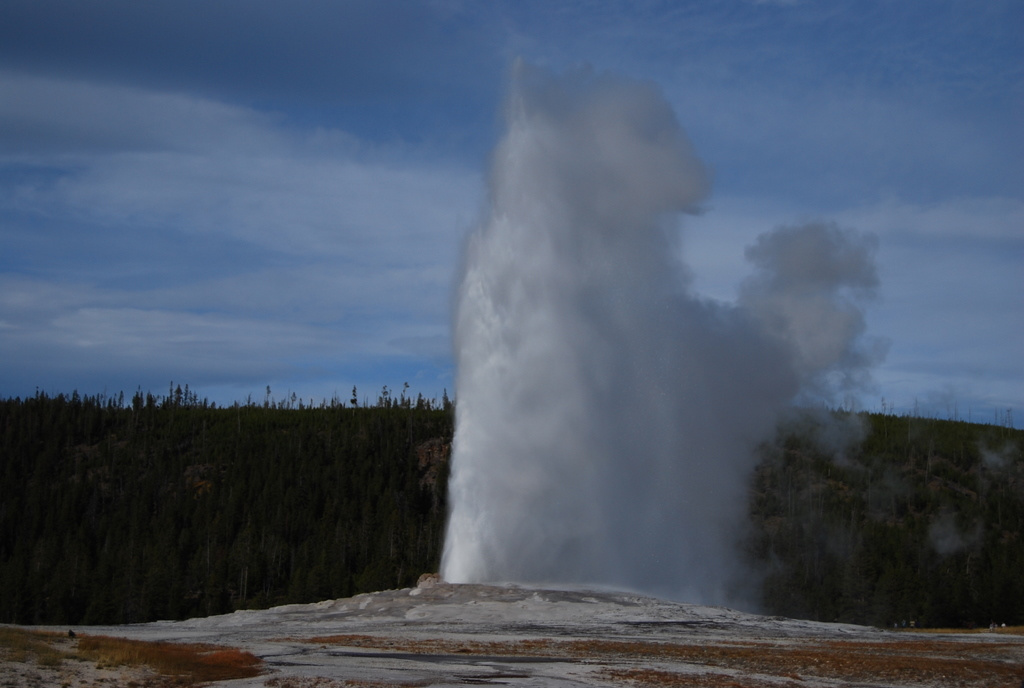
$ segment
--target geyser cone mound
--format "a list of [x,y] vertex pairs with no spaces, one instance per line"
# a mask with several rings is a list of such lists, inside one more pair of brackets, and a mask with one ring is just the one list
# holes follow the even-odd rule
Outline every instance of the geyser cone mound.
[[677,602],[632,592],[575,588],[548,588],[516,585],[458,584],[439,582],[425,586],[360,594],[353,597],[308,604],[288,605],[261,611],[245,611],[175,623],[179,630],[189,627],[197,631],[244,632],[272,626],[278,634],[287,627],[291,632],[324,634],[333,628],[355,633],[403,631],[411,634],[442,627],[450,634],[471,635],[539,633],[543,635],[620,634],[623,628],[655,625],[700,628],[703,633],[732,635],[797,634],[813,629],[823,633],[863,633],[871,630],[854,626],[801,621],[755,615],[726,608]]

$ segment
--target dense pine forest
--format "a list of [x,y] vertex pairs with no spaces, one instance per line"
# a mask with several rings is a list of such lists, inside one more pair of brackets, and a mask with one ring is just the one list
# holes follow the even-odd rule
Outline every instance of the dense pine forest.
[[[0,401],[0,622],[61,624],[118,623],[184,618],[294,602],[307,602],[414,584],[420,574],[438,570],[445,517],[447,466],[454,421],[452,402],[394,395],[385,387],[372,403],[334,400],[313,407],[295,399],[263,399],[220,408],[179,387],[160,397],[138,392],[132,397],[45,396]],[[1024,432],[1006,423],[985,425],[902,416],[837,412],[805,416],[780,426],[777,438],[761,447],[762,461],[752,478],[747,554],[760,586],[764,612],[796,617],[884,625],[895,623],[942,626],[1024,622]]]
[[761,595],[764,608],[771,613],[800,618],[879,625],[962,627],[995,623],[1024,624],[1024,431],[1012,429],[1008,411],[1004,426],[881,414],[830,414],[824,424],[807,417],[780,428],[776,441],[765,446],[751,492],[751,557],[765,574]]
[[305,602],[411,585],[423,571],[437,571],[446,509],[446,470],[453,423],[451,405],[382,393],[371,408],[335,402],[312,408],[269,400],[218,409],[179,387],[165,398],[137,393],[133,399],[42,395],[0,404],[0,621],[24,623],[123,623],[201,616],[292,602]]

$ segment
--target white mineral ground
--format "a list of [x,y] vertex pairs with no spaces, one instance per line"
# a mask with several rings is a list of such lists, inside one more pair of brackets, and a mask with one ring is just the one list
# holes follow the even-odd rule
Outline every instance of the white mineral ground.
[[430,577],[415,588],[364,594],[350,598],[174,622],[75,628],[76,632],[153,641],[203,642],[238,648],[254,653],[266,663],[259,677],[219,682],[215,686],[297,688],[357,686],[443,686],[486,685],[535,686],[821,686],[1020,686],[1024,671],[1024,636],[997,633],[929,633],[890,630],[753,615],[728,609],[667,601],[630,593],[444,583]]

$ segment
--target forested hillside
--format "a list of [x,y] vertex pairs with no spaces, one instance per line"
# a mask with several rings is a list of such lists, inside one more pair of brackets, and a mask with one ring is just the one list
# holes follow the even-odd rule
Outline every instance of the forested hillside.
[[[293,602],[306,602],[413,584],[421,573],[438,570],[446,510],[447,464],[454,422],[452,404],[392,395],[385,387],[372,405],[336,401],[312,407],[295,400],[254,402],[218,408],[179,388],[162,397],[138,393],[132,399],[43,395],[0,402],[0,622],[80,624],[176,619]],[[930,626],[1024,622],[1024,432],[1006,427],[878,414],[829,413],[783,424],[752,478],[748,554],[760,586],[765,612],[797,617],[876,624],[911,621]]]
[[830,414],[826,423],[805,419],[781,428],[775,442],[764,447],[764,460],[756,472],[751,499],[752,526],[751,553],[764,575],[762,594],[765,611],[794,617],[878,625],[909,624],[952,627],[1024,622],[1024,432],[1006,427],[881,414]]
[[451,405],[382,394],[370,409],[336,403],[313,408],[271,402],[216,408],[179,389],[162,398],[138,394],[131,400],[37,395],[0,404],[0,621],[24,623],[123,623],[214,614],[245,608],[346,596],[362,591],[409,586],[425,571],[437,571],[446,509],[446,472],[452,425]]

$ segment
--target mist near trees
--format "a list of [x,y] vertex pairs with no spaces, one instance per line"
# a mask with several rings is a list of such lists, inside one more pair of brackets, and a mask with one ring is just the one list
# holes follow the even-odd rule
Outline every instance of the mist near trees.
[[754,268],[736,303],[715,302],[694,293],[680,243],[679,215],[698,212],[709,194],[711,177],[664,98],[652,84],[582,69],[556,75],[520,62],[514,67],[505,107],[506,130],[492,157],[487,214],[466,243],[455,324],[457,410],[442,574],[450,581],[609,585],[697,602],[750,605],[752,580],[739,557],[749,483],[759,442],[771,436],[781,412],[795,402],[821,401],[842,388],[859,385],[882,350],[865,341],[862,305],[877,287],[873,238],[824,221],[779,228],[762,236],[746,253]]

